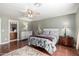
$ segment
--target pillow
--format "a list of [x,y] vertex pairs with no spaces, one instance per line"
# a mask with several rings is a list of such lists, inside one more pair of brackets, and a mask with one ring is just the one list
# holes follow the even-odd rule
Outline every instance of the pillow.
[[49,35],[49,31],[43,31],[44,36],[45,35]]
[[59,33],[56,31],[51,31],[50,30],[49,35],[55,35]]

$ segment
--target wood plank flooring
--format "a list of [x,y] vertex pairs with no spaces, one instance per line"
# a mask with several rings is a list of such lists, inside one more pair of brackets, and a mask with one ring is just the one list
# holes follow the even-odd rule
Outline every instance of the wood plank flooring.
[[[16,42],[16,41],[6,44],[0,46],[0,55],[3,55],[4,54],[12,51],[23,47],[27,45],[27,40],[22,40],[24,41],[20,41]],[[58,45],[57,46],[57,51],[52,54],[51,56],[79,56],[79,50],[78,52],[75,48],[69,47]],[[50,54],[49,54],[43,49],[38,47],[30,46],[31,47],[32,47],[39,50],[40,51],[44,53],[49,55],[50,56]]]

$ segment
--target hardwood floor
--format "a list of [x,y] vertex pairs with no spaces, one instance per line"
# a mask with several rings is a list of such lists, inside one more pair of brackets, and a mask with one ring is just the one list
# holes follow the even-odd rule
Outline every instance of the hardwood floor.
[[[23,47],[27,45],[27,40],[22,40],[24,41],[19,41],[17,42],[15,41],[8,44],[2,45],[0,47],[0,55],[3,55],[4,54],[12,51]],[[68,47],[59,45],[57,45],[57,49],[56,52],[53,53],[52,56],[79,56],[79,51],[75,50],[75,48]],[[48,54],[44,49],[37,47],[31,46],[29,46],[34,48],[37,49],[42,52],[49,55],[50,56],[50,54]]]
[[12,51],[23,47],[26,45],[27,45],[27,40],[22,40],[24,41],[20,41],[16,42],[16,41],[6,44],[0,46],[0,55],[3,55],[4,54]]
[[57,47],[57,51],[52,55],[57,56],[79,56],[79,50],[78,52],[75,48],[69,47],[58,45]]

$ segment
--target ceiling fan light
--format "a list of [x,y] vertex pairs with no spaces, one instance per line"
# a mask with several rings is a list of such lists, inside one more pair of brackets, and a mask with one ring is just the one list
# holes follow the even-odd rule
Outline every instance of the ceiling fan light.
[[32,14],[28,14],[28,17],[33,17],[33,15]]

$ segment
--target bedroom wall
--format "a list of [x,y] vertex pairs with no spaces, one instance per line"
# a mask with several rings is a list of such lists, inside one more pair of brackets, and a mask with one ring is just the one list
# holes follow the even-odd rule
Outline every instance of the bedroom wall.
[[[40,25],[41,29],[48,28],[59,28],[60,29],[60,35],[63,35],[63,31],[61,31],[62,28],[63,30],[63,23],[68,22],[69,23],[70,31],[72,32],[66,33],[74,37],[76,37],[75,34],[76,29],[75,26],[75,14],[70,15],[60,16],[58,17],[50,18],[38,21],[28,22],[29,21],[24,21],[24,22],[28,23],[28,30],[32,30],[33,32],[33,28],[36,34],[37,34],[38,25]],[[8,40],[8,22],[9,18],[5,17],[1,17],[2,22],[1,23],[1,42],[4,43],[4,42],[8,42],[9,38]],[[23,20],[18,20],[19,22],[19,31],[21,36],[21,31],[23,31],[24,24],[23,26]]]
[[[1,43],[5,43],[9,41],[8,36],[8,22],[9,18],[7,17],[2,17],[1,15],[0,19],[1,17]],[[22,32],[24,27],[25,27],[23,23],[23,21],[23,20],[18,20],[19,24],[19,34],[20,32],[19,37],[21,36],[21,32]],[[24,21],[24,22],[28,23],[29,26],[29,22],[28,21]],[[15,20],[17,20],[16,18]],[[27,29],[28,31],[28,28]]]
[[0,19],[0,44],[1,42],[1,17]]
[[64,30],[62,29],[66,26],[63,25],[66,23],[68,23],[68,26],[67,35],[73,36],[75,39],[75,30],[76,32],[75,25],[75,14],[69,14],[71,15],[66,15],[52,18],[44,19],[45,20],[34,21],[33,20],[31,29],[33,30],[34,28],[34,31],[37,35],[37,31],[39,24],[41,29],[48,28],[59,28],[60,32],[60,35],[63,36],[64,34]]
[[76,14],[76,49],[79,49],[79,38],[77,38],[79,30],[79,7]]
[[1,43],[6,42],[8,42],[8,18],[6,17],[1,17]]
[[[21,40],[21,32],[26,31],[30,31],[29,28],[30,28],[30,24],[31,22],[24,20],[19,20],[19,33],[20,33],[19,37]],[[24,22],[25,23],[28,24],[25,26]],[[27,28],[24,27],[26,27],[27,26]],[[24,28],[25,28],[25,29],[24,29]]]
[[76,14],[76,35],[79,30],[79,7]]

